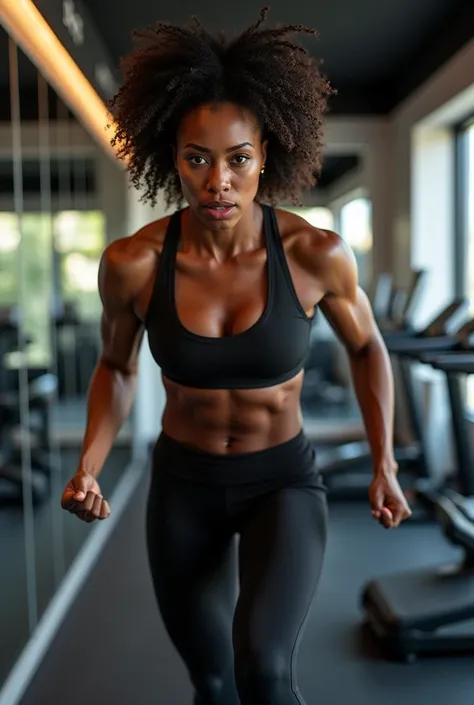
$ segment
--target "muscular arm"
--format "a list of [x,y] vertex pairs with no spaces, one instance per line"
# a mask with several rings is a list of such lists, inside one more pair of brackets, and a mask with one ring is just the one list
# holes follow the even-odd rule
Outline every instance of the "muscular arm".
[[320,303],[320,308],[348,352],[354,388],[362,414],[373,459],[375,474],[395,472],[397,467],[394,457],[393,446],[393,427],[394,405],[393,376],[390,361],[386,348],[374,319],[368,299],[357,283],[357,269],[354,256],[346,244],[335,233],[327,233],[327,239],[323,246],[323,253],[318,265],[322,268],[325,294]]
[[132,265],[128,254],[129,244],[125,241],[117,241],[108,247],[102,258],[99,273],[99,289],[103,306],[101,325],[102,343],[102,353],[93,375],[88,394],[87,421],[80,465],[81,469],[97,477],[101,470],[116,437],[131,409],[136,389],[139,350],[143,334],[143,325],[134,312],[134,300],[135,294],[131,269]]

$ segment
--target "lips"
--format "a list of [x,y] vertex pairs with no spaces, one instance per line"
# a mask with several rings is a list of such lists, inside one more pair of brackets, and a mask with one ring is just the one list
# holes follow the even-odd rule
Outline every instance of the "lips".
[[204,207],[212,218],[216,220],[223,220],[231,217],[234,211],[235,205],[234,203],[223,201],[212,201],[205,204]]
[[222,210],[233,207],[236,205],[234,203],[225,201],[211,201],[204,204],[204,207],[211,209]]

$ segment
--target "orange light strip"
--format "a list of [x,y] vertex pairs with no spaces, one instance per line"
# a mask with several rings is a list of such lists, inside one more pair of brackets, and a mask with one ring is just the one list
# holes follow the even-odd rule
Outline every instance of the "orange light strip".
[[[0,21],[7,31],[37,67],[38,69],[70,108],[77,118],[106,152],[116,160],[116,151],[110,146],[110,140],[113,134],[113,119],[102,100],[31,0],[0,0]],[[108,124],[112,125],[109,130],[105,129]]]

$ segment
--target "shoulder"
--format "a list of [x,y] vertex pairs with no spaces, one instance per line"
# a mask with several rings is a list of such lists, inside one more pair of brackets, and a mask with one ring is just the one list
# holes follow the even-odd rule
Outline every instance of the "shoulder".
[[352,265],[355,260],[351,249],[341,236],[335,232],[313,226],[303,218],[291,212],[277,209],[276,214],[281,236],[285,249],[311,266],[316,266],[320,263],[326,266],[332,262],[334,267],[338,262],[346,261]]
[[132,301],[141,291],[156,270],[159,260],[170,218],[166,217],[148,224],[129,237],[121,238],[110,243],[103,252],[100,263],[99,272],[99,291],[103,299],[112,297],[118,302]]

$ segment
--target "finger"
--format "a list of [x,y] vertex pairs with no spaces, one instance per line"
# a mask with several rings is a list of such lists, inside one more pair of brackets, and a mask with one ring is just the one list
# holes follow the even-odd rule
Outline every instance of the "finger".
[[84,478],[75,478],[74,481],[75,492],[74,495],[74,500],[77,502],[82,502],[85,500],[88,491],[85,482]]
[[403,518],[403,512],[401,508],[400,507],[396,507],[391,509],[392,515],[392,527],[395,528],[399,526]]
[[103,520],[107,518],[110,514],[110,507],[107,501],[103,499],[101,505],[99,519]]
[[92,478],[88,475],[81,474],[77,474],[71,482],[71,484],[75,491],[74,498],[77,502],[81,502],[85,500],[90,487]]
[[392,512],[394,515],[394,522],[396,526],[399,526],[404,520],[409,518],[412,513],[405,501],[401,503],[392,508]]
[[99,518],[100,516],[101,508],[103,499],[102,495],[95,495],[94,501],[92,506],[91,513],[95,518]]
[[392,513],[388,507],[384,507],[381,513],[380,523],[384,528],[388,529],[392,528],[394,519]]
[[372,495],[371,500],[372,507],[373,511],[377,512],[381,512],[383,508],[383,503],[384,497],[382,492],[377,492]]
[[66,488],[61,499],[61,507],[66,510],[69,510],[76,505],[75,494],[75,490],[72,488]]
[[98,496],[97,494],[89,490],[87,493],[85,498],[81,504],[81,508],[87,511],[92,511],[96,497]]

